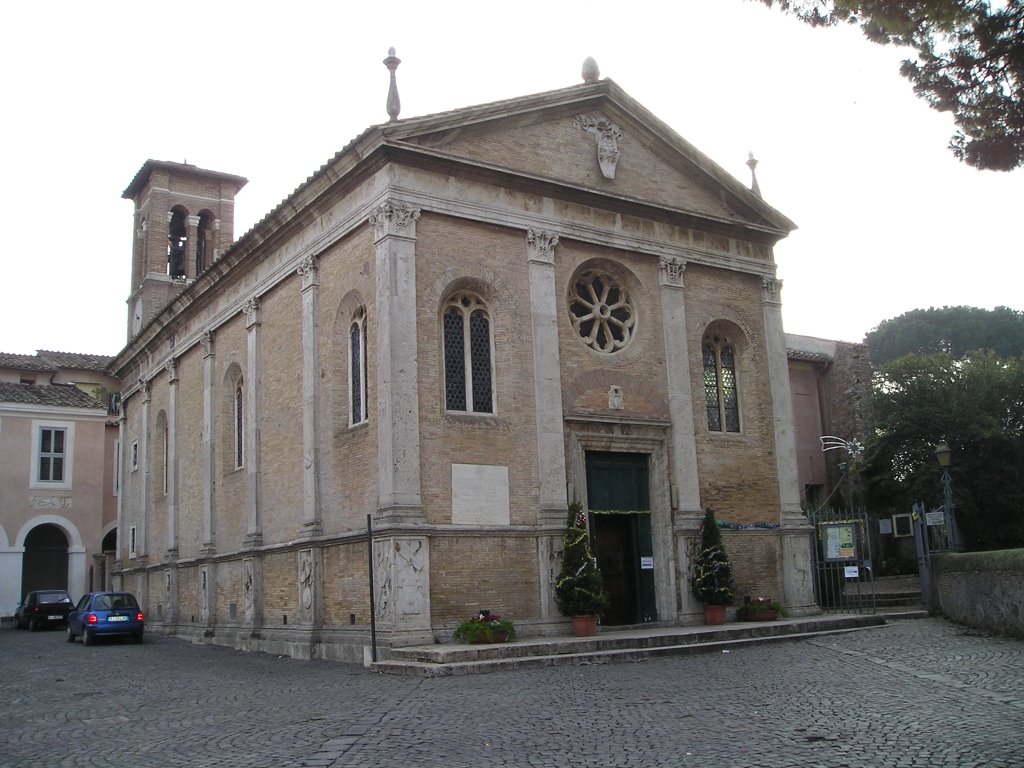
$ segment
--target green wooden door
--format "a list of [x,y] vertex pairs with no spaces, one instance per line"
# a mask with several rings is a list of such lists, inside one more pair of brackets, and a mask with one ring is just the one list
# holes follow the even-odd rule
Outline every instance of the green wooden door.
[[586,452],[587,491],[593,547],[610,604],[602,619],[604,625],[635,624],[657,620],[654,585],[649,496],[648,454]]

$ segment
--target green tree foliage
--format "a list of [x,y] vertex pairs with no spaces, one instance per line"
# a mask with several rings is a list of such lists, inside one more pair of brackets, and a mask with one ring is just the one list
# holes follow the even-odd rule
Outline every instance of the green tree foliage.
[[577,502],[569,506],[566,532],[563,539],[562,567],[555,585],[556,602],[561,613],[566,616],[586,616],[602,614],[607,604],[601,575],[591,553],[585,513]]
[[933,454],[936,443],[946,441],[952,450],[951,478],[958,525],[969,549],[985,549],[1024,546],[1024,358],[1002,359],[991,353],[977,353],[960,358],[944,353],[905,356],[883,366],[874,378],[873,399],[877,433],[868,441],[859,469],[869,507],[878,515],[908,511],[920,499],[930,510],[941,505],[941,471]]
[[731,564],[726,554],[720,531],[712,509],[707,507],[700,531],[700,549],[693,561],[690,583],[693,594],[703,605],[730,605],[735,599],[735,590]]
[[1009,171],[1024,164],[1024,0],[993,2],[989,0],[759,0],[770,7],[777,7],[814,26],[830,26],[842,23],[857,24],[872,42],[911,47],[918,58],[902,62],[900,72],[912,82],[914,91],[936,110],[952,113],[957,129],[949,144],[956,157],[974,168]]
[[906,355],[925,355],[940,352],[948,353],[957,359],[977,350],[988,350],[1003,358],[1017,357],[1024,354],[1024,313],[1005,307],[990,310],[965,306],[913,310],[883,322],[867,334],[865,340],[869,348],[872,363],[876,368]]

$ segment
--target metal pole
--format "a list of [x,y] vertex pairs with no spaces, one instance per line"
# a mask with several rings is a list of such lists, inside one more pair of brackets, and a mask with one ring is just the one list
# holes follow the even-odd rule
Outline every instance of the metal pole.
[[931,607],[931,570],[930,549],[928,539],[929,534],[925,519],[925,507],[920,501],[912,506],[912,521],[919,571],[919,575],[923,604],[928,611]]
[[944,469],[941,480],[943,487],[945,520],[947,528],[949,540],[949,548],[954,551],[961,551],[961,545],[959,533],[954,514],[954,508],[951,487],[951,477],[948,471]]
[[369,584],[370,614],[371,636],[371,661],[377,663],[377,651],[375,609],[374,569],[373,556],[373,537],[371,513],[367,513],[368,570]]

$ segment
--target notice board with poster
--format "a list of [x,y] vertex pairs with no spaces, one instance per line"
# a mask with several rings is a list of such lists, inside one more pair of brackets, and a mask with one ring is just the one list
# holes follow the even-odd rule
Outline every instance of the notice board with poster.
[[855,522],[836,522],[834,523],[824,523],[820,524],[822,538],[824,545],[825,560],[830,561],[844,561],[857,559],[857,539]]

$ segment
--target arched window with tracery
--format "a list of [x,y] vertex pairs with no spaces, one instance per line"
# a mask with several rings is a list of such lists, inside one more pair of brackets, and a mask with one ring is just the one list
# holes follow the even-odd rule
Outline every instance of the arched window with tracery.
[[479,413],[494,413],[491,319],[487,307],[480,297],[468,292],[458,292],[445,303],[442,314],[442,329],[444,348],[444,370],[445,410]]
[[367,340],[366,313],[365,307],[359,307],[354,314],[350,327],[349,336],[349,382],[350,404],[350,427],[368,421]]
[[703,370],[709,430],[721,432],[739,432],[740,428],[735,349],[726,336],[719,334],[713,334],[705,337],[703,344]]

